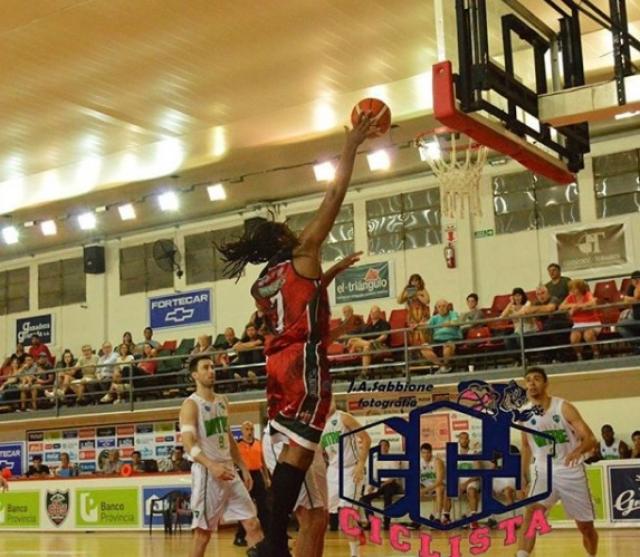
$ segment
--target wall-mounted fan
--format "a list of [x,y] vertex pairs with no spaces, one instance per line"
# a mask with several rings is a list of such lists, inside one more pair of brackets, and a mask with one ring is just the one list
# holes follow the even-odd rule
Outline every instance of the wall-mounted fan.
[[155,242],[153,246],[153,254],[154,260],[160,269],[167,272],[173,272],[175,271],[178,278],[182,277],[184,273],[180,265],[182,257],[180,252],[174,242],[169,239],[160,239]]

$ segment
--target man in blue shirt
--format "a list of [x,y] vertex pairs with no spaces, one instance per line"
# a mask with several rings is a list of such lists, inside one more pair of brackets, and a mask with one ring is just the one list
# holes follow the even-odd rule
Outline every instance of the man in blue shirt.
[[458,313],[452,310],[448,301],[441,299],[436,302],[436,312],[430,319],[428,323],[428,327],[432,332],[432,345],[421,350],[421,354],[423,358],[439,367],[436,373],[448,373],[453,369],[449,364],[449,360],[454,356],[456,348],[455,341],[463,340],[462,333],[459,326],[459,317]]

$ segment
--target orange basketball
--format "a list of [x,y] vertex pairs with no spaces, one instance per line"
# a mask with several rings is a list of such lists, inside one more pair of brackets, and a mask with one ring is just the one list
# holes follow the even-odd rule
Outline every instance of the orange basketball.
[[131,465],[129,464],[124,464],[121,469],[121,472],[120,472],[123,477],[130,477],[133,473],[133,469]]
[[378,137],[384,134],[389,130],[391,123],[391,113],[389,107],[381,100],[374,98],[367,98],[358,102],[354,107],[351,114],[351,121],[353,126],[356,126],[362,113],[367,112],[371,113],[374,126],[373,130],[367,137]]
[[2,469],[2,477],[8,480],[9,479],[12,477],[12,470],[6,467]]

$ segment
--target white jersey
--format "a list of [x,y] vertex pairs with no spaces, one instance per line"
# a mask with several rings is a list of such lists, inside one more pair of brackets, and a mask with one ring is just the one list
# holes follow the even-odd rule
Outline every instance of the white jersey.
[[436,481],[436,463],[437,457],[432,456],[431,460],[427,463],[422,457],[420,460],[420,482],[424,488],[425,487],[432,486]]
[[620,459],[621,457],[619,449],[620,445],[620,441],[614,440],[614,445],[608,447],[605,442],[601,440],[600,447],[600,454],[604,460],[609,460]]
[[216,394],[214,401],[207,401],[195,393],[188,398],[197,404],[198,410],[198,419],[197,430],[198,444],[207,458],[217,462],[231,462],[232,458],[230,453],[229,438],[228,411],[227,402],[225,397]]
[[[340,436],[347,434],[351,431],[345,424],[344,419],[346,413],[338,410],[327,419],[325,427],[320,440],[320,445],[327,455],[329,460],[329,467],[338,469],[339,463]],[[343,440],[343,468],[349,468],[355,466],[358,461],[358,452],[356,435],[351,435]]]
[[[555,454],[552,461],[554,470],[566,469],[565,460],[568,455],[580,445],[576,434],[564,418],[562,411],[565,400],[553,396],[548,410],[541,416],[535,415],[526,422],[525,427],[550,435],[555,441]],[[554,444],[545,437],[529,434],[528,441],[534,460],[535,468],[546,468],[546,459],[548,455],[553,455]]]

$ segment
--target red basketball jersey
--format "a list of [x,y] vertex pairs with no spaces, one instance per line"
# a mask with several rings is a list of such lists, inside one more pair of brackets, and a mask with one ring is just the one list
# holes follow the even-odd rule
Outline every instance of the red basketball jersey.
[[264,313],[266,323],[270,333],[265,340],[265,355],[273,354],[292,344],[308,342],[327,346],[329,334],[330,310],[326,288],[322,286],[320,280],[305,278],[297,273],[293,265],[293,257],[291,251],[284,251],[273,258],[263,270],[260,276],[253,286],[251,291],[259,307]]

